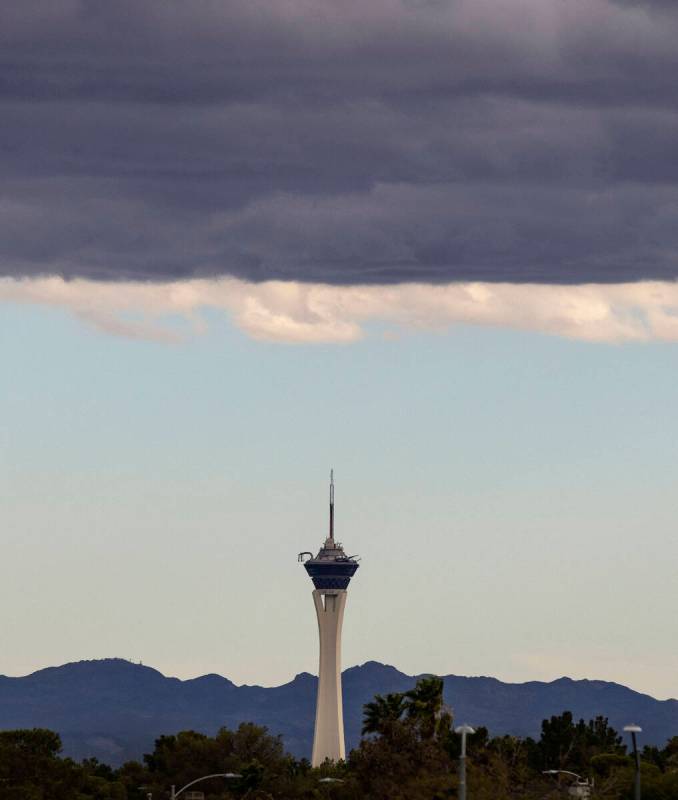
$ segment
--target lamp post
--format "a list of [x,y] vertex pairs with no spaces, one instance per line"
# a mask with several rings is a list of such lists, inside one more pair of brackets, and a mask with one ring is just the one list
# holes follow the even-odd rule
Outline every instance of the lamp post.
[[185,790],[198,783],[209,779],[218,777],[226,779],[237,779],[242,777],[242,775],[234,773],[219,773],[215,774],[212,774],[201,777],[190,782],[177,791],[176,792],[175,785],[171,785],[170,794],[170,800],[176,800]]
[[637,734],[642,732],[642,728],[635,724],[625,725],[623,729],[626,732],[631,734],[635,761],[635,769],[634,800],[641,800],[641,786],[640,763],[640,757],[637,744]]
[[456,728],[455,732],[461,735],[462,741],[461,752],[459,766],[459,790],[458,794],[459,800],[466,800],[467,795],[466,788],[466,739],[467,735],[475,733],[475,730],[467,724],[465,724]]
[[543,771],[542,774],[556,776],[561,774],[570,776],[576,779],[576,783],[568,789],[568,793],[572,796],[586,798],[590,797],[593,785],[593,781],[589,782],[589,778],[585,779],[576,773],[566,770],[552,769]]

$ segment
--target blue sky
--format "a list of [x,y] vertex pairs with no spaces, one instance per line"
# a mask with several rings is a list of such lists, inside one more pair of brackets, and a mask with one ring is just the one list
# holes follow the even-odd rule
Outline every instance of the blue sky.
[[79,658],[130,657],[181,677],[216,671],[238,682],[282,683],[301,670],[316,671],[316,634],[310,583],[295,559],[298,551],[317,548],[325,534],[328,468],[336,470],[338,538],[364,561],[350,589],[344,640],[345,666],[377,658],[408,672],[487,674],[511,681],[555,678],[563,674],[620,681],[659,697],[676,696],[675,479],[678,392],[675,345],[656,343],[610,345],[476,326],[390,336],[370,325],[366,339],[352,344],[277,344],[251,340],[218,313],[207,314],[208,330],[177,345],[127,339],[92,330],[60,310],[4,303],[1,314],[0,471],[4,551],[0,566],[0,601],[4,609],[2,673],[17,674]]

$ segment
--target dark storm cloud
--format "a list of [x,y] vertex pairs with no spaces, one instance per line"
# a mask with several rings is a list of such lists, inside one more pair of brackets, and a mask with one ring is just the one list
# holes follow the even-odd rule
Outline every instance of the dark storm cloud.
[[28,0],[0,8],[0,274],[20,276],[50,273],[106,279],[164,279],[227,274],[258,280],[277,278],[344,283],[471,279],[568,283],[677,277],[678,271],[678,11],[673,3],[621,0],[217,0]]

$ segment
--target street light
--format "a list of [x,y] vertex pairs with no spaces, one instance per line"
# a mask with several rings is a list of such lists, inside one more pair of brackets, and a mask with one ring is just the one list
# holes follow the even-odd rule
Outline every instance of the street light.
[[461,753],[459,767],[459,790],[458,794],[459,800],[466,800],[466,739],[467,735],[475,733],[475,730],[467,724],[465,724],[456,728],[454,731],[462,736],[462,740]]
[[624,731],[631,734],[636,768],[635,777],[634,796],[635,800],[641,800],[641,787],[640,764],[640,757],[637,744],[637,738],[636,734],[642,732],[642,728],[636,724],[630,724],[623,727]]
[[175,789],[175,785],[171,785],[170,796],[170,800],[176,800],[185,790],[198,783],[213,778],[220,777],[226,779],[236,779],[244,777],[240,774],[232,773],[220,773],[207,775],[194,780],[190,782],[177,791]]
[[571,796],[587,798],[591,796],[591,789],[593,786],[593,781],[589,782],[589,780],[584,778],[576,773],[566,770],[553,769],[543,771],[542,774],[547,775],[558,775],[563,774],[576,778],[576,783],[569,788],[568,792]]

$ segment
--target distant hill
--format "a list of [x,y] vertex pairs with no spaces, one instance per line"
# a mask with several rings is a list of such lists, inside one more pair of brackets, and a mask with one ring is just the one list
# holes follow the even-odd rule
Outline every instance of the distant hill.
[[[167,677],[154,669],[118,659],[84,661],[41,670],[23,678],[0,677],[0,729],[44,726],[60,732],[66,753],[77,759],[94,756],[114,766],[150,751],[157,735],[191,729],[213,734],[222,726],[235,727],[244,720],[266,725],[272,733],[281,734],[287,749],[298,756],[309,756],[311,751],[317,678],[307,673],[298,674],[292,681],[279,687],[237,686],[227,679],[213,674],[186,681]],[[663,744],[671,735],[678,735],[678,700],[659,701],[618,684],[602,681],[561,678],[552,682],[505,683],[489,677],[463,677],[451,675],[444,677],[446,702],[453,707],[456,720],[486,725],[492,734],[538,735],[542,719],[567,709],[586,720],[601,713],[619,730],[630,721],[643,726],[642,743]],[[379,693],[409,690],[416,682],[416,676],[407,676],[393,667],[371,661],[343,672],[345,722],[348,748],[359,742],[363,705]]]

